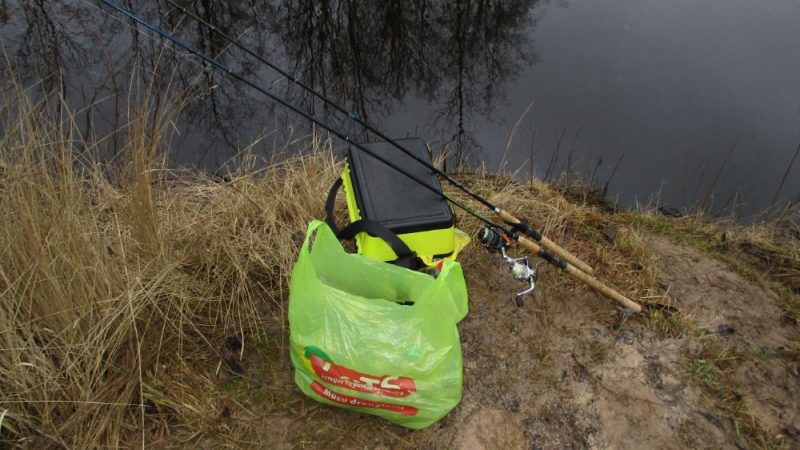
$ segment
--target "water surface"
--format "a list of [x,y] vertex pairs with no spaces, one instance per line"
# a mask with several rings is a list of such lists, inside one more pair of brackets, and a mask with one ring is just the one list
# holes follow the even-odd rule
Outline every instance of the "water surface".
[[[552,180],[565,173],[592,183],[625,206],[658,198],[660,204],[681,208],[708,202],[717,212],[750,215],[771,205],[800,139],[800,2],[785,0],[695,0],[443,1],[421,0],[373,2],[203,1],[182,3],[391,136],[422,135],[436,152],[449,151],[449,167],[477,164]],[[278,151],[292,151],[310,131],[307,123],[249,89],[202,64],[91,1],[35,2],[6,0],[0,3],[0,33],[18,74],[30,82],[46,77],[42,89],[59,89],[75,107],[93,104],[80,117],[87,127],[110,131],[124,124],[126,92],[133,83],[139,93],[154,78],[162,91],[168,83],[174,92],[190,92],[193,98],[175,129],[173,161],[216,170],[245,149],[269,160]],[[345,117],[332,116],[329,108],[160,0],[128,3],[138,13],[238,71],[358,139],[369,139]],[[800,193],[800,161],[788,175],[779,197],[784,202]],[[109,140],[109,153],[118,151],[117,140]]]

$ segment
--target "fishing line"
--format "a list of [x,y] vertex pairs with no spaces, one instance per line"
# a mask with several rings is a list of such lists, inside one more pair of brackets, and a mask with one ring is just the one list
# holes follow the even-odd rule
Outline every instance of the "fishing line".
[[567,251],[545,237],[538,231],[525,222],[518,219],[469,189],[466,185],[451,177],[446,173],[413,153],[394,140],[388,137],[375,127],[360,119],[357,114],[346,109],[283,69],[272,63],[217,27],[173,0],[167,0],[168,3],[221,37],[231,44],[270,68],[339,112],[344,114],[355,123],[380,139],[387,142],[394,147],[424,166],[497,214],[516,231],[520,232],[532,238],[582,270],[588,273],[592,272],[592,268]]
[[228,42],[277,72],[291,82],[295,84],[336,110],[344,114],[355,123],[409,156],[464,192],[496,213],[499,208],[481,196],[473,192],[459,181],[454,179],[441,170],[430,164],[384,134],[373,126],[360,119],[356,113],[345,108],[289,73],[261,56],[247,47],[236,39],[173,0],[167,0],[168,3],[196,21],[220,36]]
[[[547,249],[515,232],[527,226],[498,208],[495,212],[505,221],[512,224],[512,229],[495,223],[476,212],[472,209],[419,179],[361,145],[351,141],[350,137],[334,129],[318,119],[235,72],[220,62],[200,52],[173,35],[167,33],[128,10],[121,7],[109,0],[98,0],[99,2],[120,13],[202,60],[211,66],[224,72],[229,76],[252,88],[339,138],[350,144],[408,178],[488,225],[502,232],[511,240],[515,241],[549,263],[561,269],[566,273],[621,304],[626,308],[639,313],[642,307],[595,278],[571,261],[551,249]],[[542,237],[543,244],[546,238]]]
[[134,13],[120,6],[109,0],[97,0],[110,8],[124,15],[177,46],[188,52],[240,82],[252,88],[313,123],[360,150],[368,154],[377,160],[432,192],[438,196],[451,203],[477,218],[486,224],[501,230],[510,236],[514,233],[506,227],[495,223],[479,214],[475,210],[448,196],[438,189],[433,187],[394,164],[363,146],[352,141],[350,137],[336,130],[314,116],[300,109],[255,83],[238,74],[222,63],[197,50],[177,37],[153,25]]

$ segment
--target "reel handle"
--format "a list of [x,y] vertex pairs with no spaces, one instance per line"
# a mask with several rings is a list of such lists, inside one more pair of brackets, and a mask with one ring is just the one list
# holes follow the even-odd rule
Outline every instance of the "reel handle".
[[[590,266],[582,261],[565,249],[556,244],[546,237],[537,233],[537,236],[533,238],[543,246],[555,254],[561,259],[566,261],[577,268],[588,274],[592,274],[593,270]],[[518,219],[506,211],[498,208],[496,212],[501,219],[505,222],[512,225],[519,225],[523,223]]]

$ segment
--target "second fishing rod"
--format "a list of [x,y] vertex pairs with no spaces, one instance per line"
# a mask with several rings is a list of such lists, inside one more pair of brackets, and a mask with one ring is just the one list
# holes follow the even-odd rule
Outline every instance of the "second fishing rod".
[[479,219],[486,224],[499,230],[509,238],[574,278],[584,283],[604,295],[618,302],[626,308],[639,313],[642,307],[615,290],[539,245],[524,236],[520,235],[513,230],[493,222],[480,215],[471,208],[450,197],[372,151],[359,144],[351,142],[349,137],[329,126],[317,118],[298,108],[226,66],[217,60],[208,56],[171,34],[166,32],[127,9],[110,0],[96,0],[100,3],[125,16],[200,59],[209,65],[225,73],[230,77],[246,85],[329,132],[333,135],[351,144],[356,148],[436,194],[444,200],[453,204]]
[[172,0],[167,0],[169,4],[197,22],[201,24],[231,44],[277,72],[288,80],[346,116],[381,140],[385,141],[395,148],[401,151],[477,201],[485,206],[497,215],[502,220],[511,226],[514,231],[521,232],[566,261],[588,274],[594,272],[591,267],[568,251],[552,241],[527,223],[495,205],[471,190],[467,186],[418,156],[404,147],[395,140],[388,137],[375,127],[360,119],[358,115],[346,109],[278,66],[272,63],[234,38],[188,9]]

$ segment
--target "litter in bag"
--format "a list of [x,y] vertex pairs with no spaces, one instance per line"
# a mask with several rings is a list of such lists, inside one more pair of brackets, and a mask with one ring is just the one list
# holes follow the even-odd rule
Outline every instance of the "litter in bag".
[[437,278],[360,255],[346,253],[325,222],[314,221],[310,225],[291,278],[289,299],[290,349],[296,384],[308,396],[320,402],[382,417],[392,422],[414,429],[425,428],[440,419],[460,402],[462,391],[462,356],[457,324],[468,313],[467,292],[460,264],[454,261],[445,261]]

